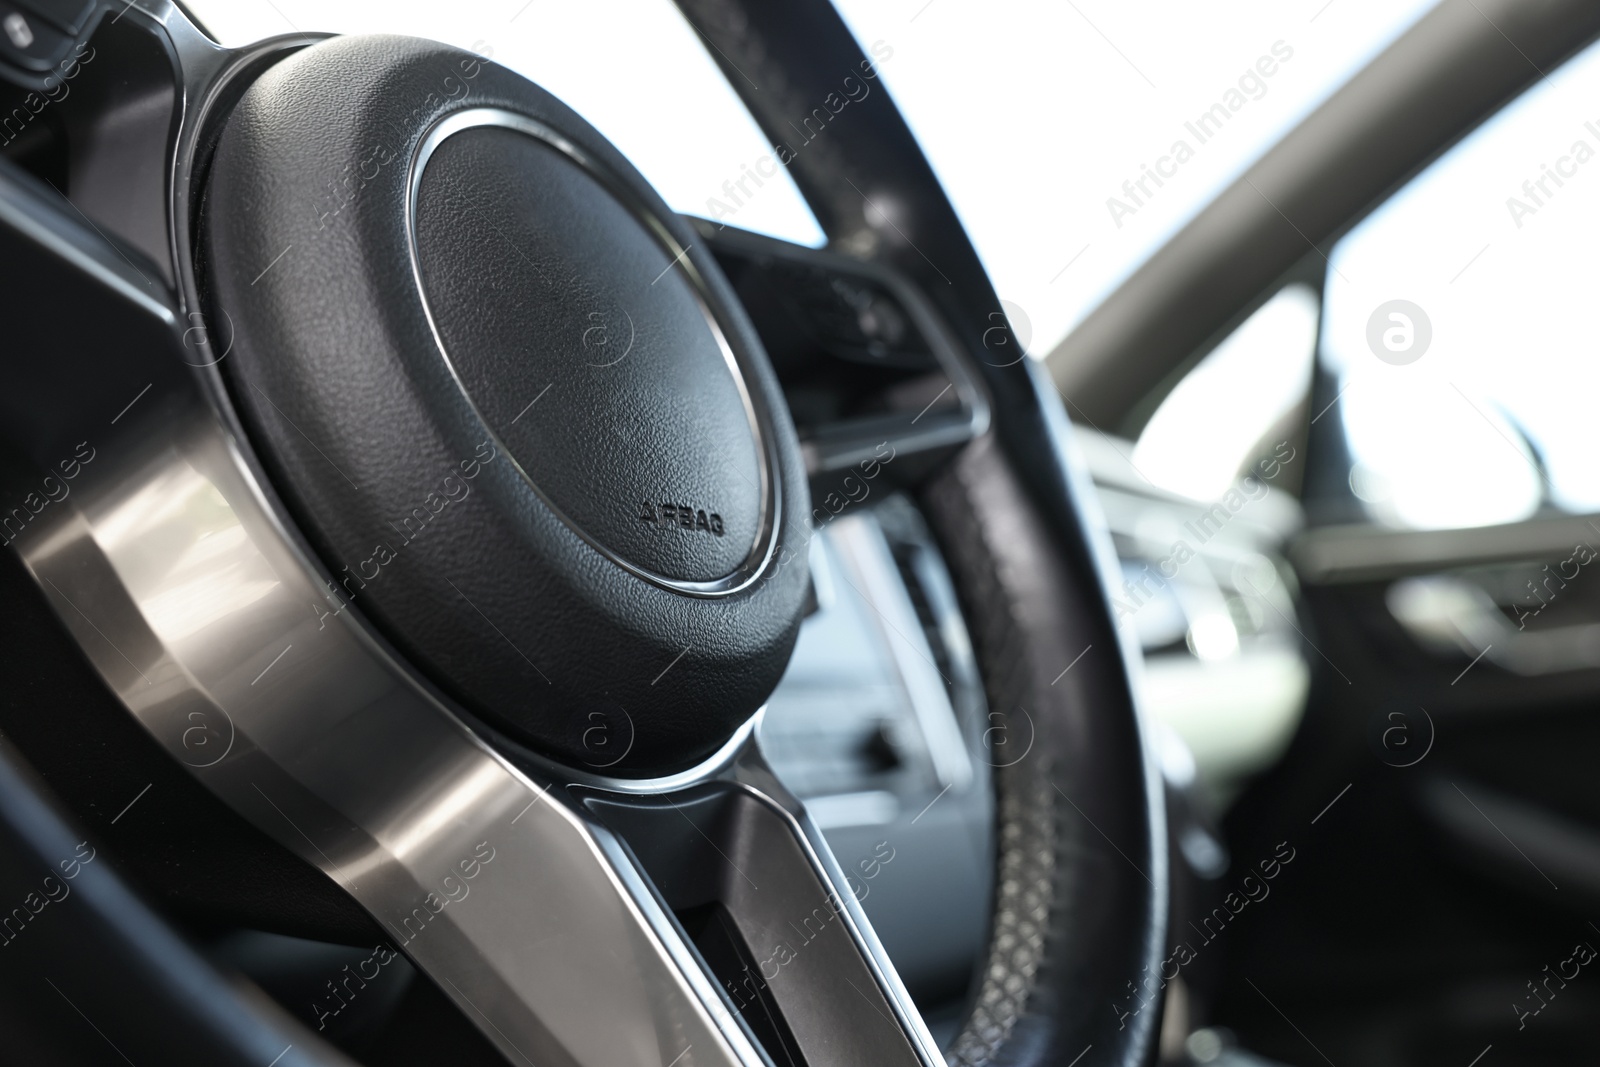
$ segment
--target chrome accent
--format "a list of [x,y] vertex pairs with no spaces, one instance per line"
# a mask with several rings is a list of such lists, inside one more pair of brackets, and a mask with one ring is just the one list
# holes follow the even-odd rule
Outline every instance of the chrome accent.
[[878,939],[856,895],[852,892],[840,892],[838,888],[848,886],[848,880],[818,826],[806,813],[802,803],[779,784],[760,756],[758,748],[752,747],[740,765],[740,780],[758,797],[781,812],[814,870],[821,875],[821,882],[844,906],[841,918],[862,959],[877,983],[914,1053],[921,1061],[934,1067],[944,1067],[945,1060]]
[[613,777],[578,768],[569,767],[531,752],[519,752],[519,759],[546,777],[572,785],[628,795],[647,796],[679,791],[728,773],[748,747],[752,745],[766,710],[764,706],[742,724],[719,749],[696,766],[670,775],[638,779]]
[[95,492],[83,485],[49,523],[18,541],[25,561],[106,680],[153,736],[235,809],[326,872],[380,921],[421,969],[433,976],[508,1055],[544,1063],[662,1066],[689,1049],[680,1064],[757,1064],[760,1057],[702,973],[669,947],[670,921],[607,850],[604,831],[570,805],[561,791],[535,781],[489,749],[386,655],[348,610],[339,613],[240,463],[236,450],[193,399],[168,397],[168,410],[103,449]]
[[[230,54],[206,39],[174,3],[138,0],[128,17],[171,40],[180,82],[170,213],[180,288],[176,308],[138,291],[116,267],[112,247],[54,204],[38,204],[0,168],[0,227],[78,268],[84,278],[162,324],[163,346],[131,345],[116,360],[151,370],[155,381],[107,425],[82,426],[98,443],[95,465],[14,540],[24,563],[97,672],[151,735],[222,801],[335,881],[394,935],[397,944],[512,1062],[600,1067],[769,1066],[623,842],[576,799],[585,788],[623,798],[711,785],[746,790],[783,815],[788,834],[757,843],[763,849],[788,841],[800,849],[815,887],[843,900],[842,925],[906,1043],[907,1061],[934,1067],[944,1062],[872,932],[814,824],[765,767],[754,740],[755,717],[701,767],[650,782],[623,782],[540,762],[526,771],[491,749],[349,606],[326,596],[330,578],[290,523],[248,447],[214,364],[181,366],[183,309],[197,307],[189,248],[189,184],[196,132],[243,58],[294,46],[288,39]],[[69,418],[66,396],[41,396],[36,401]]]
[[[639,577],[672,591],[699,597],[720,597],[740,592],[763,578],[774,557],[782,516],[781,490],[773,474],[779,464],[771,432],[767,431],[745,379],[742,368],[708,300],[706,283],[664,223],[603,166],[553,129],[524,115],[500,108],[470,108],[443,116],[422,138],[411,160],[407,186],[406,218],[407,240],[412,274],[434,342],[462,396],[499,449],[546,506],[572,531],[612,562]],[[670,259],[667,270],[681,270],[734,379],[758,453],[762,519],[748,555],[738,568],[722,578],[709,581],[691,581],[668,578],[631,562],[588,533],[548,496],[491,427],[464,384],[439,331],[423,282],[416,236],[417,200],[426,165],[441,143],[457,133],[485,126],[509,129],[531,137],[561,153],[592,176],[648,229]]]
[[1576,544],[1594,537],[1600,513],[1539,516],[1514,523],[1440,530],[1401,530],[1365,523],[1323,526],[1307,530],[1290,545],[1290,556],[1301,579],[1309,584],[1327,585],[1378,581],[1475,565],[1561,558]]
[[96,476],[17,540],[24,561],[105,680],[152,735],[233,808],[334,879],[384,925],[411,960],[440,983],[506,1054],[536,1062],[606,1065],[756,1065],[763,1061],[617,837],[573,800],[568,782],[639,796],[739,778],[767,804],[782,810],[821,890],[844,902],[850,937],[924,1064],[942,1063],[850,893],[813,824],[759,761],[751,722],[704,766],[652,782],[624,782],[574,773],[541,781],[488,749],[424,684],[407,674],[350,610],[334,613],[317,576],[204,406],[191,395],[168,393],[126,432],[108,437]]
[[859,595],[873,608],[873,620],[880,630],[926,744],[939,786],[963,789],[974,779],[972,757],[958,724],[947,683],[936,666],[927,638],[878,521],[870,512],[842,515],[827,528]]

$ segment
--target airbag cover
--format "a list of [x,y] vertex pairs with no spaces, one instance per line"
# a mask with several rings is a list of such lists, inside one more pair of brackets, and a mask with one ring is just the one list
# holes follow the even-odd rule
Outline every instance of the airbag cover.
[[284,59],[247,89],[223,125],[205,188],[200,257],[209,315],[233,340],[221,369],[261,463],[329,574],[326,602],[306,606],[307,644],[330,613],[352,610],[366,618],[495,738],[609,774],[651,774],[682,768],[712,752],[765,700],[786,666],[805,598],[806,569],[790,538],[805,538],[806,488],[797,442],[774,377],[752,328],[709,254],[614,147],[566,107],[530,82],[470,53],[406,37],[330,38]]

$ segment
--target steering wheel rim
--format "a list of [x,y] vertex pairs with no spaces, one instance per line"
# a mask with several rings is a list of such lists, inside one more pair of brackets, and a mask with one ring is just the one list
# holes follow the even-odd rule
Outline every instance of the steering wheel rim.
[[[712,824],[744,827],[749,858],[824,903],[833,921],[774,992],[803,1053],[820,1060],[938,1063],[941,1059],[815,826],[761,760],[752,719],[735,730],[708,759],[650,779],[622,779],[516,751],[514,761],[490,746],[503,740],[474,722],[354,612],[331,621],[350,655],[384,691],[384,721],[348,719],[340,750],[315,751],[315,724],[238,713],[292,635],[263,631],[258,619],[229,631],[230,656],[205,662],[158,624],[160,584],[139,574],[141,552],[173,528],[139,520],[134,502],[187,485],[188,499],[226,502],[224,527],[189,528],[188,545],[241,530],[231,570],[269,569],[278,608],[315,596],[320,567],[240,423],[215,366],[195,367],[191,318],[144,294],[100,247],[83,270],[120,294],[192,369],[162,372],[72,503],[30,528],[16,544],[30,571],[98,671],[134,715],[225,802],[330,877],[379,918],[403,916],[443,853],[414,861],[444,819],[473,848],[444,862],[441,886],[418,899],[429,915],[397,930],[411,958],[485,1025],[505,1054],[550,1063],[762,1063],[751,1028],[732,1014],[666,898],[670,876],[643,856],[663,810],[711,842]],[[1008,744],[1029,737],[1023,756],[996,760],[1001,838],[995,924],[976,980],[974,1010],[952,1052],[952,1062],[1040,1064],[1075,1061],[1138,1064],[1152,1056],[1165,910],[1165,838],[1159,780],[1145,750],[1125,665],[1133,654],[1113,626],[1105,594],[1109,550],[1082,509],[1088,489],[1070,457],[1070,431],[1046,380],[1027,360],[977,360],[1003,421],[926,483],[921,498],[970,617],[997,727]],[[568,990],[551,992],[552,972],[519,971],[519,930],[481,928],[466,938],[420,937],[453,904],[463,905],[496,860],[510,860],[518,887],[544,886],[546,900],[566,900],[563,923],[587,914],[590,930],[645,976],[601,968]],[[208,107],[226,111],[255,69],[249,58],[208,55],[189,29],[193,109],[179,137],[179,160],[205,136]],[[398,732],[412,739],[403,754],[365,776],[388,800],[350,790],[328,766]],[[174,183],[174,232],[186,307],[202,307],[193,275],[190,186]],[[641,1017],[597,1035],[584,1000],[601,993],[632,998]],[[467,826],[495,824],[532,836],[532,844],[482,854]],[[746,901],[735,919],[758,928],[781,914]],[[359,830],[366,850],[340,851],[337,827]],[[998,307],[979,270],[968,297]],[[489,960],[496,980],[456,984]],[[308,695],[339,681],[326,674],[300,682]],[[166,12],[165,33],[184,36],[177,9]],[[569,858],[552,881],[546,859],[553,851]],[[973,319],[945,307],[971,342]]]

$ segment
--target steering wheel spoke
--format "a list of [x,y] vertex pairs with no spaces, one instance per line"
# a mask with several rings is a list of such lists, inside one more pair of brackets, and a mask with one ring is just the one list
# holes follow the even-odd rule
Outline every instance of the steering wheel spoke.
[[379,922],[392,940],[514,1062],[581,1065],[756,1064],[760,1035],[773,1062],[938,1063],[932,1044],[871,934],[846,880],[801,808],[764,766],[748,722],[712,759],[693,771],[650,783],[512,765],[477,738],[332,595],[285,531],[201,398],[180,383],[149,402],[150,416],[115,427],[77,492],[28,530],[19,545],[27,565],[104,678],[153,736],[224,801],[339,884]]

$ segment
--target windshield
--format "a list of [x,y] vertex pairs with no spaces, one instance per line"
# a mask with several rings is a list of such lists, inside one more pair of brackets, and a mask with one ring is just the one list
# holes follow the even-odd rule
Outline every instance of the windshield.
[[[568,104],[624,152],[674,210],[709,217],[718,201],[735,206],[721,214],[729,224],[812,246],[823,244],[822,230],[784,168],[763,165],[772,149],[692,28],[669,0],[589,0],[574,4],[540,0],[443,4],[392,0],[193,0],[189,7],[212,35],[225,45],[240,46],[272,36],[296,33],[392,33],[424,37],[472,50],[530,78]],[[746,176],[758,165],[769,178],[756,187]],[[742,178],[746,195],[736,192]]]
[[910,123],[975,244],[1018,332],[1035,356],[1044,357],[1107,295],[1289,130],[1434,5],[1434,0],[1247,0],[1220,5],[1161,0],[1131,4],[1116,0],[991,0],[983,5],[944,0],[834,0],[859,41],[891,41],[895,54],[880,75]]
[[[880,76],[912,127],[975,244],[1021,339],[1033,355],[1043,358],[1107,295],[1275,142],[1432,6],[1435,0],[1252,0],[1220,5],[1161,0],[1132,5],[1113,0],[993,0],[982,5],[946,0],[835,0],[858,42],[876,46]],[[189,7],[224,44],[235,45],[291,32],[394,32],[428,37],[477,51],[531,78],[567,102],[621,148],[674,209],[805,244],[820,245],[825,237],[785,169],[732,205],[727,189],[774,152],[698,37],[669,0],[590,0],[581,4],[512,0],[442,5],[411,0],[192,0]]]

